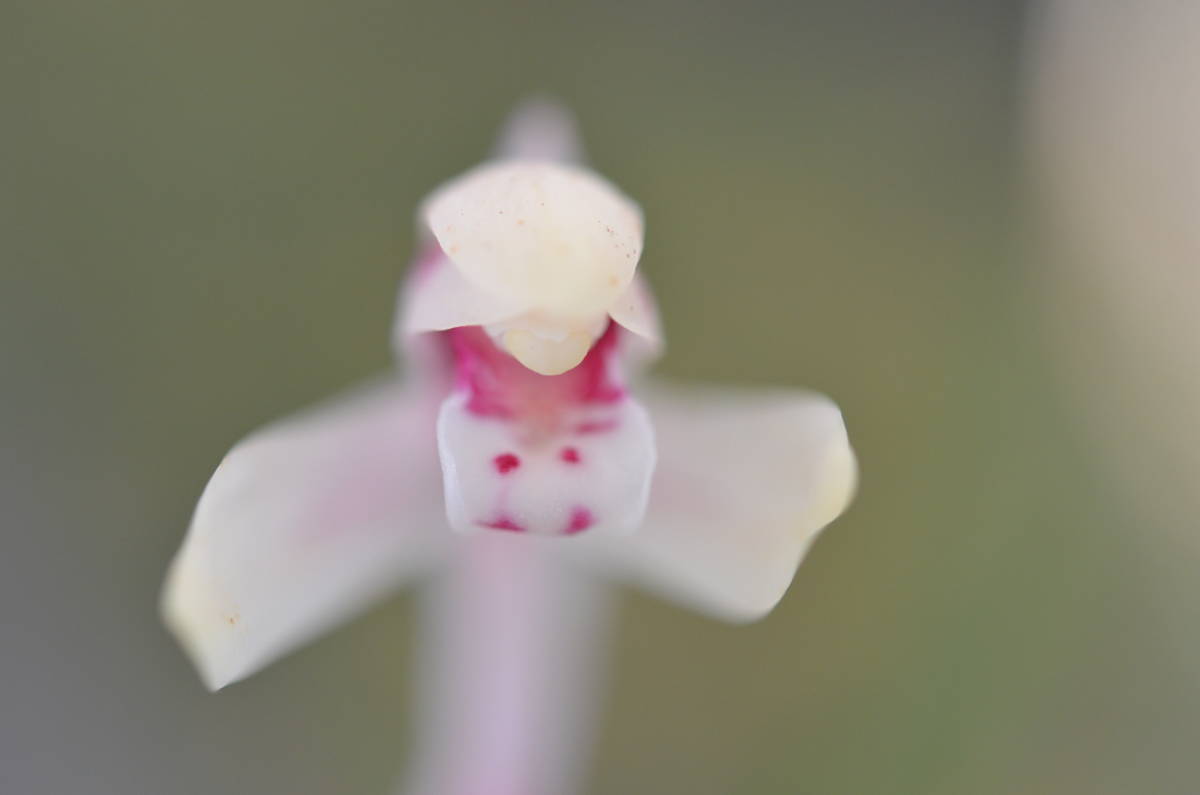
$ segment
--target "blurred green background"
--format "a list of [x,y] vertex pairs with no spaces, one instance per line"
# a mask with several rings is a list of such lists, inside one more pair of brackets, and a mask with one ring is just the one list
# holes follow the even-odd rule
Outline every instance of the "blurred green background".
[[387,793],[406,759],[414,610],[404,595],[246,682],[209,696],[156,619],[157,590],[202,486],[227,446],[250,429],[389,365],[388,337],[397,283],[413,244],[413,208],[430,187],[481,159],[509,106],[532,91],[558,95],[578,112],[594,163],[646,207],[649,234],[642,267],[659,293],[670,344],[661,372],[697,380],[811,385],[842,404],[864,473],[858,502],[817,544],[779,610],[757,626],[730,628],[637,594],[623,600],[607,706],[587,793],[802,793],[1189,793],[1197,791],[1197,632],[1182,606],[1194,592],[1162,585],[1188,567],[1166,565],[1158,536],[1111,494],[1081,441],[1042,336],[1043,305],[1022,249],[1019,124],[1024,4],[994,1],[594,3],[236,2],[9,0],[0,6],[0,354],[0,517],[0,791],[7,793]]

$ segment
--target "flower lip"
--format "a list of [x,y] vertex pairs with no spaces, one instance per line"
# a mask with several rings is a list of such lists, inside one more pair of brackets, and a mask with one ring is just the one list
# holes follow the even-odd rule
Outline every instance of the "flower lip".
[[640,208],[610,183],[585,167],[538,160],[509,160],[486,163],[438,188],[424,203],[421,216],[451,265],[471,285],[512,306],[564,316],[588,317],[603,313],[626,292],[632,282],[643,246],[643,222]]

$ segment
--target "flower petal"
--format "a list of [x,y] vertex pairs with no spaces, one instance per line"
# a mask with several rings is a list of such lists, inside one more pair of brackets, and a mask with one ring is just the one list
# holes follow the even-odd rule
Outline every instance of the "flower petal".
[[528,309],[529,305],[512,296],[494,295],[468,279],[443,256],[436,261],[412,276],[405,286],[401,311],[402,336],[466,326],[493,324],[516,316]]
[[592,562],[636,583],[720,617],[738,621],[758,619],[772,609],[785,593],[801,560],[817,533],[846,508],[856,484],[856,465],[839,410],[830,400],[815,394],[793,391],[687,390],[658,388],[644,394],[658,437],[659,463],[643,528],[625,539],[581,538],[580,549]]
[[467,279],[489,293],[559,315],[586,315],[604,311],[630,284],[641,252],[643,229],[640,209],[613,185],[585,168],[544,161],[505,160],[481,165],[436,190],[426,202],[421,215],[447,256]]
[[552,428],[537,428],[516,418],[507,418],[473,409],[468,393],[459,390],[444,401],[438,420],[438,438],[444,478],[447,514],[452,527],[464,533],[489,528],[542,535],[625,534],[635,530],[642,521],[655,464],[654,434],[644,408],[626,396],[612,403],[581,405],[568,411]]
[[214,690],[248,675],[356,611],[432,560],[446,541],[433,439],[433,406],[393,380],[366,387],[337,402],[261,430],[234,447],[215,472],[199,502],[187,538],[172,565],[161,600],[164,619],[191,656],[206,684]]
[[618,324],[633,334],[646,347],[646,352],[652,355],[660,352],[663,344],[660,324],[655,300],[648,284],[642,276],[635,276],[631,283],[609,308],[609,316]]

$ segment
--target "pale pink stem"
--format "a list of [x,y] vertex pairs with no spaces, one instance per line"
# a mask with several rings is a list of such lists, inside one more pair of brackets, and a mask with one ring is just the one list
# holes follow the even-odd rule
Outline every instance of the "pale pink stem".
[[539,539],[494,532],[484,532],[462,540],[450,566],[427,591],[424,607],[415,756],[405,792],[411,795],[566,795],[575,790],[590,745],[597,695],[604,664],[610,603],[603,586],[561,558],[563,539]]

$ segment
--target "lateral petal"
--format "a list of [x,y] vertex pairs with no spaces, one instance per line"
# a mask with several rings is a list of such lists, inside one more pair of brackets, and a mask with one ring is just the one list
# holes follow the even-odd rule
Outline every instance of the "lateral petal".
[[187,650],[208,687],[215,690],[248,675],[360,609],[433,561],[447,539],[436,460],[433,419],[436,405],[414,389],[389,381],[361,388],[333,402],[262,429],[235,446],[218,467],[199,501],[187,537],[169,572],[160,604],[165,622]]
[[656,428],[659,462],[643,527],[631,536],[616,539],[582,538],[579,550],[595,565],[606,568],[617,576],[714,615],[734,621],[754,620],[768,613],[784,595],[801,560],[817,534],[846,508],[855,489],[857,468],[839,409],[827,398],[807,392],[661,388],[640,391]]

